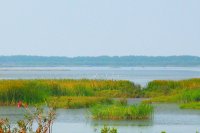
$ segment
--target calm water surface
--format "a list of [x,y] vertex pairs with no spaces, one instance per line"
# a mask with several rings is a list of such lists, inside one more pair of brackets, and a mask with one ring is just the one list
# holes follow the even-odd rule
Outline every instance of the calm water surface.
[[[54,133],[91,133],[100,132],[100,128],[105,124],[115,127],[119,129],[119,133],[159,133],[164,130],[168,133],[196,133],[196,131],[200,131],[200,110],[183,110],[179,109],[178,105],[174,104],[154,104],[155,108],[154,116],[151,120],[135,121],[95,121],[90,119],[90,112],[86,109],[61,109],[57,110],[57,118],[53,128]],[[132,81],[140,84],[144,86],[151,80],[160,79],[170,79],[174,80],[185,79],[191,78],[200,77],[200,68],[196,67],[195,68],[173,67],[127,67],[123,68],[97,67],[58,67],[32,68],[0,68],[0,79],[47,79],[54,78],[58,79],[65,78],[82,79],[80,78],[99,79],[123,79]],[[0,117],[8,117],[14,121],[18,120],[23,118],[24,112],[22,109],[18,109],[15,107],[0,107]],[[132,104],[141,100],[135,99],[129,99],[129,104]]]
[[[168,132],[169,133],[196,133],[196,131],[200,131],[200,111],[196,110],[183,110],[179,109],[178,105],[174,104],[155,104],[155,110],[153,118],[150,120],[145,120],[123,121],[102,121],[92,120],[89,111],[86,109],[58,109],[57,112],[57,118],[53,128],[54,133],[63,133],[67,132],[72,133],[98,133],[100,132],[100,128],[104,126],[105,124],[109,126],[115,127],[119,129],[119,133],[159,133],[164,130]],[[19,109],[15,107],[1,107],[0,110],[0,117],[7,117],[11,119],[12,121],[16,121],[23,118],[24,113],[23,109]]]
[[61,79],[66,78],[79,79],[83,78],[94,79],[115,79],[117,80],[122,79],[129,80],[140,84],[144,86],[145,85],[150,81],[157,79],[171,79],[175,80],[192,78],[199,77],[200,77],[200,67],[186,67],[188,68],[180,67],[121,67],[117,68],[105,67],[26,67],[19,67],[15,68],[14,67],[10,68],[0,68],[0,79],[48,79],[52,78]]

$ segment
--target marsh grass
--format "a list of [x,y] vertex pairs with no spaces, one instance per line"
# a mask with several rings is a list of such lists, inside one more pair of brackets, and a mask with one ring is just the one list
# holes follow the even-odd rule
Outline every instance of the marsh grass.
[[182,92],[180,96],[180,101],[183,103],[195,102],[199,102],[200,100],[200,89],[196,89],[194,90],[188,90],[182,91]]
[[174,95],[170,96],[162,96],[149,99],[141,101],[143,102],[141,103],[177,103],[175,102],[179,101],[179,95]]
[[[52,94],[58,96],[88,96],[111,97],[109,96],[116,97],[135,97],[139,95],[140,91],[140,86],[136,85],[133,83],[129,81],[125,81],[119,80],[120,81],[110,80],[89,80],[84,79],[80,80],[61,80],[57,81],[53,80],[51,84],[53,84],[54,88],[52,88]],[[57,93],[54,92],[57,91]]]
[[185,103],[196,102],[200,102],[200,89],[189,90],[187,89],[183,89],[178,93],[164,96],[162,95],[163,96],[154,97],[146,101],[149,102],[161,102],[176,103],[174,102],[179,103]]
[[143,92],[144,93],[146,97],[150,97],[152,99],[143,102],[147,103],[158,102],[172,103],[170,102],[182,104],[180,106],[180,108],[187,108],[196,109],[200,109],[199,105],[200,99],[200,79],[191,79],[187,80],[174,81],[168,80],[157,80],[150,82],[146,88]]
[[151,117],[153,113],[153,106],[148,104],[139,104],[137,105],[124,106],[116,105],[97,105],[92,108],[91,107],[91,112],[93,119],[113,120],[126,120],[143,119],[147,119],[151,118]]
[[101,133],[118,133],[118,130],[115,128],[111,128],[107,126],[103,125],[105,126],[101,129]]
[[[51,97],[69,96],[73,96],[82,97],[80,96],[97,97],[136,97],[139,95],[140,91],[140,86],[136,85],[133,83],[129,81],[121,80],[117,81],[113,80],[89,80],[85,79],[75,80],[65,79],[67,80],[0,80],[0,103],[3,104],[15,104],[20,100],[25,102],[29,104],[36,103],[41,103],[45,101]],[[112,93],[115,92],[117,93]]]
[[48,100],[48,104],[51,106],[52,106],[56,108],[68,108],[72,109],[77,108],[75,109],[80,108],[88,108],[95,105],[96,104],[112,104],[114,101],[108,98],[102,97],[87,97],[83,96],[79,97],[75,96],[77,97],[67,96],[63,96],[61,97],[52,97]]
[[168,80],[156,80],[149,82],[147,86],[143,91],[143,92],[146,98],[147,97],[157,97],[161,96],[172,95],[177,94],[184,90],[190,90],[199,89],[200,87],[200,78],[196,78],[194,79],[182,80],[178,81]]
[[200,109],[200,102],[191,102],[189,103],[185,103],[180,105],[180,108],[183,109]]
[[14,104],[21,100],[22,101],[32,104],[30,103],[37,103],[41,102],[47,98],[50,94],[50,93],[47,87],[42,84],[44,83],[32,81],[12,80],[6,80],[4,81],[0,81],[0,102],[1,104],[6,103],[4,104],[9,104],[13,103]]

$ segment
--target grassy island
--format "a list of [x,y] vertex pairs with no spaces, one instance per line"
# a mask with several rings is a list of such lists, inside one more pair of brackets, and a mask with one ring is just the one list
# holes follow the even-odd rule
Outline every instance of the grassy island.
[[99,105],[95,106],[91,109],[92,115],[94,119],[112,120],[128,120],[143,119],[147,119],[151,118],[153,112],[153,108],[152,105],[146,104],[140,104],[136,105],[130,105],[126,106],[120,105]]
[[165,102],[169,103],[170,102],[177,103],[181,104],[180,108],[185,108],[200,109],[200,79],[198,78],[194,78],[196,79],[181,80],[177,81],[167,80],[157,80],[150,82],[147,86],[143,91],[143,93],[144,97],[148,97],[152,99],[145,101],[146,102]]

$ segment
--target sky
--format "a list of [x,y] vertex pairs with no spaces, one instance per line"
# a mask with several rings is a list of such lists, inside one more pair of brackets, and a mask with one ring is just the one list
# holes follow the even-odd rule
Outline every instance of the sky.
[[92,56],[107,55],[112,56],[135,55],[160,56],[177,55],[191,55],[200,56],[200,0],[0,0],[0,55],[29,55],[52,56],[67,56],[71,57],[78,56]]

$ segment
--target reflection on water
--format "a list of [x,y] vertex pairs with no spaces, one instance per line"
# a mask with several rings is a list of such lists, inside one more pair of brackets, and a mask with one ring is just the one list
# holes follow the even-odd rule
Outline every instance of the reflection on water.
[[[169,133],[194,133],[198,130],[200,130],[200,111],[196,110],[183,110],[179,109],[178,105],[174,104],[154,104],[155,108],[154,117],[150,120],[136,120],[130,121],[132,120],[126,121],[106,121],[94,120],[90,119],[90,114],[88,110],[86,109],[58,109],[57,112],[57,118],[53,128],[54,132],[57,133],[67,132],[74,133],[92,133],[99,132],[101,127],[103,127],[105,124],[109,126],[115,127],[119,129],[119,133],[159,133],[164,130],[168,132]],[[18,119],[22,119],[24,113],[23,109],[18,109],[15,107],[1,107],[0,110],[0,117],[8,117],[12,120],[16,121]],[[140,100],[136,99],[137,100],[130,99],[129,101],[130,101],[136,102]]]

